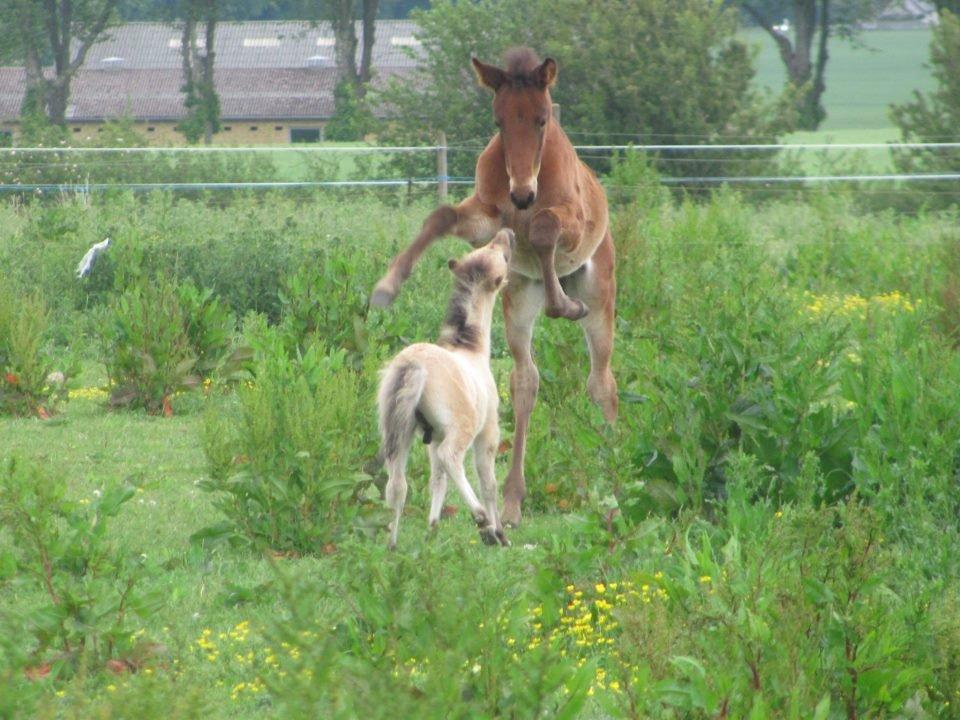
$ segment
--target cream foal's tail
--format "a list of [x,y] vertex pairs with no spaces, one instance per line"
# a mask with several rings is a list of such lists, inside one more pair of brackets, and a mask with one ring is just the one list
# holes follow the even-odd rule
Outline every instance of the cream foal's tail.
[[395,464],[403,467],[418,424],[416,414],[418,405],[423,394],[427,378],[427,371],[423,366],[413,362],[405,362],[388,368],[382,379],[378,395],[379,419],[383,458],[388,466]]

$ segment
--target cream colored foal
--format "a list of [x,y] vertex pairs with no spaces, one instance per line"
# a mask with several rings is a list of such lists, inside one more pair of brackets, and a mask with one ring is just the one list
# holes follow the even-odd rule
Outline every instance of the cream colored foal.
[[[490,339],[493,310],[498,292],[504,286],[514,242],[514,232],[504,228],[486,245],[449,264],[456,282],[438,343],[417,343],[402,350],[384,369],[378,395],[379,419],[383,455],[389,476],[385,498],[395,514],[388,545],[395,547],[407,490],[405,471],[410,447],[419,426],[428,449],[431,469],[429,526],[436,528],[446,492],[448,478],[452,478],[470,510],[485,543],[507,545],[497,507],[497,487],[494,466],[499,440],[498,411],[499,395],[490,367]],[[472,446],[483,503],[477,498],[464,472],[464,456]]]

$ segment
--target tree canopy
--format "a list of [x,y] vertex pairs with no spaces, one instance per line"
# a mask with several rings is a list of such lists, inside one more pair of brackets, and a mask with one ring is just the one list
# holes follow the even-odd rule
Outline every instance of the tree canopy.
[[[445,131],[451,144],[485,143],[494,130],[488,91],[478,87],[470,67],[471,56],[497,64],[509,46],[524,44],[559,61],[559,77],[551,97],[562,106],[562,124],[575,139],[597,144],[642,139],[666,143],[706,143],[719,137],[767,139],[786,128],[785,116],[770,102],[764,102],[750,85],[754,74],[752,52],[736,37],[737,13],[708,0],[529,0],[522,4],[506,0],[463,2],[437,0],[428,11],[414,13],[425,58],[415,80],[393,83],[382,95],[400,118],[385,134],[400,142],[434,142],[437,131]],[[469,160],[451,159],[453,171],[470,173]]]

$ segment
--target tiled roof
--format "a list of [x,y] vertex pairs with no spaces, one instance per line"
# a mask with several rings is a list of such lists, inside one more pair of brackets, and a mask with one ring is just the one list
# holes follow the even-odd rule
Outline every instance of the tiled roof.
[[[300,68],[318,64],[334,65],[334,37],[329,22],[313,25],[307,22],[271,21],[267,22],[222,22],[217,24],[215,36],[216,63],[218,68]],[[121,67],[146,69],[163,68],[177,69],[181,68],[180,45],[180,29],[177,25],[160,23],[129,23],[110,30],[104,40],[91,47],[86,62],[87,67],[105,67],[104,61],[113,58],[122,58]],[[373,68],[396,67],[413,67],[415,62],[404,49],[416,50],[418,46],[414,44],[415,23],[403,20],[377,21],[372,62]],[[362,26],[358,21],[356,29],[358,38],[362,39]],[[359,64],[362,43],[358,42],[357,59]]]
[[[328,26],[289,22],[258,22],[217,24],[215,80],[223,120],[260,119],[326,119],[333,113],[336,72],[333,66],[333,45],[318,44],[318,38],[333,38]],[[67,120],[86,121],[129,115],[140,120],[181,119],[185,114],[178,32],[175,27],[158,23],[131,23],[111,30],[107,39],[91,48],[85,63],[72,82]],[[416,26],[406,21],[378,21],[374,55],[375,83],[412,70],[416,63],[402,50],[408,47]],[[17,118],[24,97],[25,80],[22,68],[0,67],[0,120]],[[315,60],[308,65],[307,58],[320,55],[331,58],[329,63]]]

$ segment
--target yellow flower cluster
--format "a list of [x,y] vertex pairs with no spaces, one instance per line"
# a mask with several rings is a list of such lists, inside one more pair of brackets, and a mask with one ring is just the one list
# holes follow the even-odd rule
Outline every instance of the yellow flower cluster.
[[[608,646],[614,645],[619,633],[619,625],[614,615],[634,603],[649,604],[669,599],[669,595],[662,583],[664,573],[657,571],[653,577],[653,581],[636,583],[629,581],[598,583],[581,589],[575,585],[566,585],[567,602],[559,611],[559,627],[555,630],[544,633],[539,619],[542,615],[542,607],[533,608],[531,620],[532,635],[526,649],[533,649],[546,642],[559,646],[561,656],[571,655],[578,658],[577,663],[581,666],[599,650],[614,660],[619,660],[619,651]],[[619,680],[607,680],[607,670],[601,666],[596,669],[595,677],[587,694],[593,696],[599,689],[616,693],[623,692]],[[508,638],[508,645],[512,645],[512,638]]]
[[79,388],[68,390],[68,398],[72,400],[75,399],[87,399],[98,400],[106,398],[109,394],[107,388],[95,387],[87,387],[83,388]]
[[231,699],[237,701],[243,693],[247,693],[251,695],[255,695],[264,692],[265,686],[260,678],[256,678],[250,682],[240,682],[234,685],[231,691]]
[[846,318],[854,318],[865,319],[869,311],[873,310],[891,313],[914,313],[923,301],[919,299],[914,301],[897,291],[867,297],[856,294],[830,294],[818,295],[808,292],[804,293],[805,311],[812,316],[830,315]]

